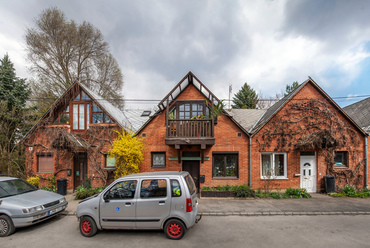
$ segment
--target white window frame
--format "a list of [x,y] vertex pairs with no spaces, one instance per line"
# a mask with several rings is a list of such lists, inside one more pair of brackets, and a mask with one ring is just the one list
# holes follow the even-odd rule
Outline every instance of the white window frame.
[[[287,153],[283,152],[262,152],[260,158],[260,165],[261,179],[288,179],[287,176]],[[275,155],[284,155],[284,176],[272,176],[270,178],[266,176],[263,176],[263,175],[262,156],[265,155],[270,155],[270,161],[272,161],[272,163],[270,164],[274,165],[275,163]],[[272,174],[274,175],[275,173],[275,166],[273,166],[272,169]]]

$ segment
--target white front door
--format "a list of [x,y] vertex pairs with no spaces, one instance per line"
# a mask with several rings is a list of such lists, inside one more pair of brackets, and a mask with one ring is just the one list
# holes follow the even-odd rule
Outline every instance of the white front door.
[[300,162],[301,172],[300,170],[301,178],[300,188],[304,188],[309,192],[316,192],[316,156],[314,155],[306,156],[308,155],[301,155],[300,158]]

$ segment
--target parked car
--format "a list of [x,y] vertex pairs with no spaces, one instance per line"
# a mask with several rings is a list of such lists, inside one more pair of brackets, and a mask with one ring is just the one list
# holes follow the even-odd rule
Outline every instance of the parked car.
[[76,214],[79,221],[79,226],[81,234],[86,237],[94,236],[98,230],[107,229],[163,229],[167,237],[171,239],[181,239],[184,235],[187,229],[191,227],[198,221],[197,216],[198,211],[197,190],[192,177],[188,172],[155,172],[134,174],[120,178],[115,181],[99,194],[86,199],[82,201],[78,204]]
[[28,226],[48,219],[62,212],[66,207],[68,203],[65,198],[65,197],[59,194],[39,189],[23,180],[13,177],[0,177],[0,237],[11,235],[15,230],[15,228]]

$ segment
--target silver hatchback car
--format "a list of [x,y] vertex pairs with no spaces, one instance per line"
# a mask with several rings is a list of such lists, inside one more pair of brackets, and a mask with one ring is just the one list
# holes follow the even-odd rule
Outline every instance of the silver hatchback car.
[[62,212],[66,207],[68,203],[62,195],[38,189],[25,181],[14,177],[0,177],[0,237],[11,235],[15,230],[15,228],[27,226],[46,220]]
[[197,190],[194,182],[191,176],[188,172],[183,171],[181,172],[162,172],[140,173],[127,176],[118,179],[99,194],[84,200],[79,203],[76,214],[79,221],[80,232],[83,236],[90,237],[96,234],[97,230],[108,229],[163,229],[167,237],[171,239],[181,239],[185,233],[186,229],[192,227],[197,221],[198,206],[197,195]]

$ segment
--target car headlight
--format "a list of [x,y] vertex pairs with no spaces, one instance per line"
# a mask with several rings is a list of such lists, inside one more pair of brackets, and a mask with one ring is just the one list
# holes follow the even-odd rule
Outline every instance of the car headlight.
[[44,209],[42,205],[37,206],[35,207],[22,209],[23,213],[32,213],[38,211],[40,211]]
[[59,200],[59,203],[63,203],[67,201],[66,200],[64,196],[63,198]]

